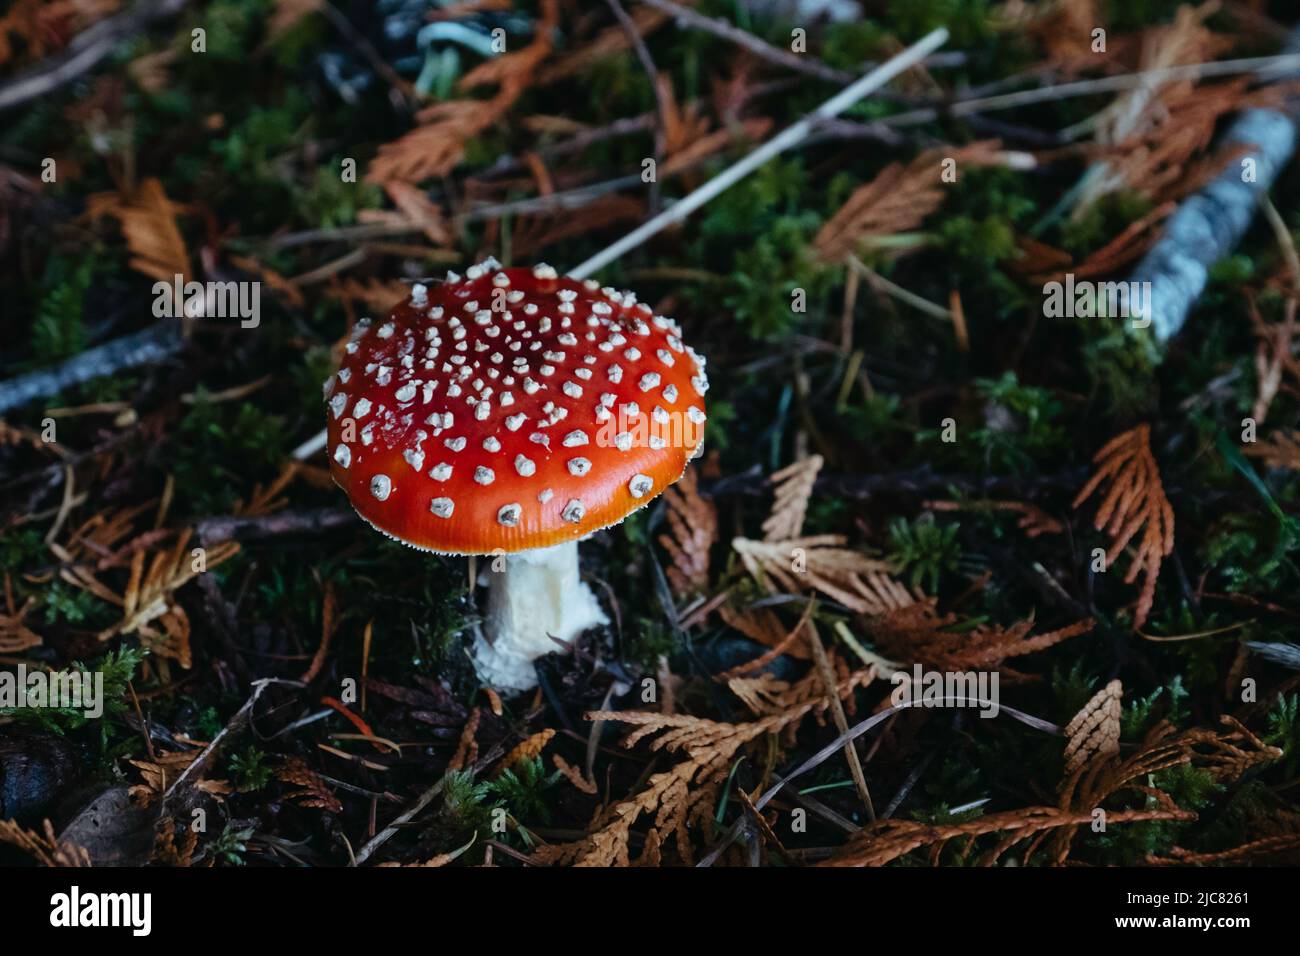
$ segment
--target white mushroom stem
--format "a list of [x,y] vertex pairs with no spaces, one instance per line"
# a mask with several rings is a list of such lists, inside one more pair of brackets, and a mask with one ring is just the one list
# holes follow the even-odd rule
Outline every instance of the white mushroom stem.
[[489,571],[489,597],[483,632],[476,637],[472,653],[476,671],[485,684],[501,691],[523,691],[536,687],[535,659],[563,648],[551,638],[570,643],[588,628],[609,623],[589,587],[579,579],[577,541],[507,556],[504,571]]

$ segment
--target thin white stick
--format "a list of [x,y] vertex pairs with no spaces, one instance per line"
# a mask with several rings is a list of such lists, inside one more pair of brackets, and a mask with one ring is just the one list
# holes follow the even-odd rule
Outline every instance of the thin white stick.
[[[1144,85],[1250,73],[1256,73],[1262,81],[1276,81],[1283,72],[1300,68],[1300,54],[1290,53],[1267,56],[1190,64],[1077,81],[1053,86],[1040,87],[956,102],[943,109],[948,116],[959,116],[1005,109],[1071,97],[1129,90]],[[932,121],[938,117],[940,111],[932,107],[924,107],[882,118],[880,122],[892,128],[910,126]]]
[[299,460],[305,460],[311,457],[317,452],[325,447],[327,440],[327,430],[321,430],[320,432],[301,444],[291,454],[294,459]]
[[777,155],[806,139],[820,122],[836,116],[930,54],[949,39],[946,28],[938,28],[916,43],[862,77],[825,102],[821,106],[673,205],[615,243],[568,272],[570,278],[586,278],[668,226],[685,218],[691,213]]

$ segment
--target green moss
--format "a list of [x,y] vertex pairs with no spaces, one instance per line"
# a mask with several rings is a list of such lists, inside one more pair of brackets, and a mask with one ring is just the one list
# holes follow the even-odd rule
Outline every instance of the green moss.
[[176,502],[190,514],[227,514],[235,500],[251,492],[253,481],[264,481],[273,476],[284,456],[285,446],[282,421],[254,404],[241,402],[212,402],[205,388],[199,386],[193,406],[177,427],[174,458],[165,462],[175,476]]
[[1062,248],[1081,259],[1112,240],[1132,224],[1150,212],[1152,207],[1150,201],[1136,193],[1128,190],[1119,190],[1102,197],[1079,215],[1062,223],[1060,243]]
[[48,559],[43,532],[30,525],[12,529],[8,529],[0,538],[0,571],[16,576],[30,571],[39,564]]
[[67,258],[55,255],[47,264],[42,281],[45,292],[38,305],[32,331],[31,343],[34,365],[51,364],[79,353],[85,349],[87,341],[84,319],[84,299],[94,277],[95,263],[93,257]]
[[1268,743],[1283,750],[1283,766],[1286,779],[1294,779],[1300,767],[1300,696],[1293,694],[1280,697],[1268,715],[1268,731],[1264,738]]
[[541,757],[534,757],[515,764],[487,782],[485,790],[488,797],[494,797],[509,810],[511,816],[521,823],[547,824],[551,819],[551,808],[547,791],[557,783],[562,775],[557,771],[547,772]]
[[995,379],[976,379],[974,388],[981,402],[979,427],[959,428],[956,441],[945,443],[942,429],[922,429],[916,436],[918,444],[932,454],[997,472],[1022,470],[1057,455],[1064,446],[1065,431],[1061,422],[1062,406],[1049,389],[1022,384],[1015,373],[1007,372]]
[[110,608],[87,591],[59,581],[53,581],[43,593],[43,616],[47,624],[63,623],[90,626],[101,626],[110,620]]
[[960,546],[957,540],[959,525],[955,523],[944,526],[936,524],[933,514],[927,513],[912,522],[899,516],[889,523],[890,560],[913,587],[923,586],[928,593],[937,593],[942,575],[955,570],[960,553]]
[[106,748],[111,737],[113,720],[123,714],[129,706],[127,692],[136,671],[147,654],[142,649],[120,646],[94,661],[88,666],[76,661],[70,667],[71,672],[102,675],[101,699],[102,713],[97,717],[86,717],[86,708],[58,707],[21,707],[10,709],[0,708],[0,716],[22,723],[34,724],[50,731],[63,734],[78,730],[92,723],[100,726],[99,742],[101,751]]
[[342,160],[337,159],[318,168],[312,181],[296,198],[299,215],[304,222],[318,228],[331,228],[355,223],[358,210],[379,208],[383,194],[379,187],[363,181],[350,183],[342,181]]
[[228,771],[237,790],[242,793],[254,792],[263,788],[271,781],[274,770],[267,762],[267,755],[256,747],[249,747],[244,750],[232,754],[228,762]]

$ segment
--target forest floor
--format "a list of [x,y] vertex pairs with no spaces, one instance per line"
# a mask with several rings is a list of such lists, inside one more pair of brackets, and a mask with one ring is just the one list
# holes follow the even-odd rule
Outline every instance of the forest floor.
[[[1043,301],[1053,281],[1125,279],[1180,204],[1240,157],[1220,136],[1242,108],[1282,104],[1281,94],[1243,71],[1108,84],[1145,69],[1276,55],[1287,43],[1282,4],[1091,0],[1032,5],[971,0],[872,0],[854,21],[800,23],[763,2],[699,2],[709,20],[676,20],[665,2],[357,2],[16,0],[0,19],[0,403],[24,374],[75,363],[95,347],[141,333],[158,349],[152,360],[5,405],[0,438],[0,861],[188,866],[402,864],[1032,865],[1300,862],[1300,524],[1300,375],[1294,336],[1300,289],[1300,173],[1286,168],[1237,251],[1219,263],[1182,332],[1164,341],[1122,319],[1053,315]],[[357,319],[385,314],[419,280],[493,256],[507,265],[575,266],[811,111],[855,77],[940,25],[951,32],[941,52],[599,274],[679,322],[711,373],[705,453],[673,491],[582,546],[583,570],[613,622],[539,662],[539,690],[505,699],[479,686],[466,650],[484,601],[466,559],[420,553],[379,535],[355,516],[319,453],[294,456],[325,424],[321,388]],[[258,321],[156,318],[155,281],[260,281]],[[18,673],[102,672],[103,715],[2,697]],[[897,708],[896,690],[966,673],[979,680],[975,706]],[[104,57],[34,96],[30,77],[94,29]]]

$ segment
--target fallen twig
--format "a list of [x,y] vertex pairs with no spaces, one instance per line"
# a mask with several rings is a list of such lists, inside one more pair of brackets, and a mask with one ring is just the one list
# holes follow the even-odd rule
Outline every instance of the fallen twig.
[[295,512],[280,511],[269,515],[254,517],[231,516],[205,519],[196,526],[201,541],[205,546],[225,540],[257,540],[285,535],[322,533],[337,528],[351,526],[358,521],[357,515],[350,509],[321,508],[313,511]]
[[183,345],[181,324],[175,320],[165,319],[145,329],[85,351],[54,367],[31,372],[0,383],[0,413],[13,409],[99,377],[112,375],[129,368],[160,362],[179,352]]

